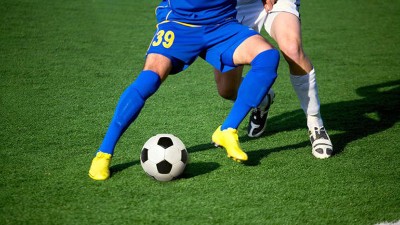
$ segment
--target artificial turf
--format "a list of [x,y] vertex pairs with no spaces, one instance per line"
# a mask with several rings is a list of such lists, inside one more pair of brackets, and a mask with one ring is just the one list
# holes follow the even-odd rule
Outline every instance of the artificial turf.
[[[335,149],[335,156],[324,161],[313,158],[307,134],[305,118],[289,81],[287,64],[282,58],[279,69],[279,76],[274,87],[277,96],[270,112],[267,131],[261,138],[251,139],[246,136],[247,119],[239,128],[240,142],[250,158],[247,164],[238,164],[227,158],[224,150],[215,148],[210,144],[212,132],[222,123],[232,104],[218,96],[211,67],[199,59],[185,72],[169,77],[156,94],[149,99],[137,120],[127,131],[118,144],[111,168],[112,177],[104,182],[92,181],[87,174],[91,160],[103,137],[117,101],[124,88],[132,82],[142,68],[145,52],[154,32],[156,23],[154,12],[157,1],[99,0],[80,1],[36,0],[2,0],[0,7],[0,224],[252,224],[342,224],[361,225],[400,221],[400,77],[399,73],[400,1],[321,1],[311,0],[302,2],[301,9],[304,48],[316,68],[321,101],[321,111]],[[157,133],[172,133],[184,141],[190,156],[190,161],[180,180],[163,183],[153,180],[144,173],[140,165],[140,150],[146,140]]]

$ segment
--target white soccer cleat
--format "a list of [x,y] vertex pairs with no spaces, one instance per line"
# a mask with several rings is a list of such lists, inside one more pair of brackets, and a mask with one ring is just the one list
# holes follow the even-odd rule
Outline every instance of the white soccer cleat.
[[309,136],[312,146],[312,153],[316,158],[323,159],[331,157],[333,153],[333,146],[331,141],[324,127],[314,127],[314,129],[313,130],[309,130]]
[[266,96],[267,103],[265,107],[259,108],[261,107],[254,108],[251,113],[249,120],[248,129],[248,136],[251,137],[260,137],[264,132],[266,128],[268,114],[270,107],[274,101],[275,95],[274,91],[271,88],[269,92]]

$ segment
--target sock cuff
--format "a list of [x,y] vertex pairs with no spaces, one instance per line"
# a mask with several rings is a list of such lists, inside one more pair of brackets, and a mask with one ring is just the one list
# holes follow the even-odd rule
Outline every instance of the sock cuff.
[[296,75],[290,74],[290,78],[291,82],[295,85],[301,85],[305,83],[309,83],[309,82],[314,80],[315,82],[316,76],[315,72],[314,67],[308,74],[304,75]]
[[141,96],[146,99],[150,96],[156,92],[161,84],[161,80],[157,73],[154,72],[150,70],[143,70],[136,79],[133,84],[132,84]]
[[274,70],[276,71],[279,64],[280,54],[279,56],[279,51],[275,49],[270,49],[260,53],[254,58],[250,64],[253,67],[251,68],[264,67],[270,67]]
[[[307,75],[315,76],[316,72],[315,73],[315,68],[312,68],[311,71],[306,74]],[[291,76],[296,77],[301,77],[306,75],[304,75],[290,74]]]

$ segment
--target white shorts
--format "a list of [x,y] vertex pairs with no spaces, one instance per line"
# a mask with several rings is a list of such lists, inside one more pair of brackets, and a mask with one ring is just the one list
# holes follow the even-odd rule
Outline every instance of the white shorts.
[[238,21],[245,25],[250,27],[259,32],[260,32],[263,26],[270,36],[270,32],[272,24],[276,16],[281,12],[288,12],[293,14],[298,17],[300,16],[299,13],[300,0],[278,0],[269,13],[265,12],[262,2],[259,0],[237,0],[237,6],[236,8],[238,12],[237,17]]

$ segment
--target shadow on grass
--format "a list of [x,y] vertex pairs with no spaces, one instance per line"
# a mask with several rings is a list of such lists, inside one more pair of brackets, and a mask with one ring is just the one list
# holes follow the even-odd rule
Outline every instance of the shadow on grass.
[[[373,134],[379,133],[392,127],[400,118],[400,80],[358,88],[355,92],[362,98],[357,100],[339,102],[321,105],[321,109],[325,125],[328,132],[333,130],[342,132],[330,136],[334,149],[334,154],[339,154],[344,151],[347,144]],[[268,129],[261,138],[265,137],[273,133],[301,129],[305,129],[306,122],[303,111],[301,109],[285,113],[268,119]],[[262,149],[248,152],[249,160],[244,164],[250,166],[257,166],[263,158],[267,157],[271,153],[302,148],[308,146],[312,147],[307,136],[307,131],[305,130],[305,141],[300,143],[269,149]],[[188,165],[187,171],[183,174],[183,178],[189,178],[210,172],[218,168],[220,164],[214,163],[194,163]],[[114,174],[136,164],[140,164],[139,160],[117,165],[111,167],[111,172]],[[213,149],[215,147],[210,143],[193,146],[187,149],[189,153]],[[253,140],[247,136],[243,136],[239,138],[241,143]]]
[[[217,169],[220,165],[218,163],[212,162],[197,162],[195,163],[189,163],[186,167],[184,173],[178,178],[183,179],[187,179],[191,178],[208,173],[212,172],[212,171]],[[136,160],[134,161],[120,164],[116,165],[110,167],[111,176],[112,176],[126,169],[135,165],[140,164],[140,160]]]
[[117,173],[126,169],[135,165],[140,164],[140,161],[139,160],[135,160],[135,161],[125,163],[114,165],[110,167],[111,176],[117,174]]
[[[321,105],[321,109],[325,125],[328,131],[333,130],[343,132],[330,136],[334,149],[334,154],[339,154],[344,151],[347,145],[352,142],[377,133],[381,132],[390,128],[400,119],[400,80],[368,86],[356,89],[356,93],[363,98],[356,100],[339,102]],[[301,109],[296,111],[288,112],[272,118],[268,120],[268,131],[264,137],[272,133],[305,128],[305,118]],[[277,152],[285,150],[291,150],[308,146],[312,147],[308,140],[297,144],[270,149],[265,149],[249,152],[249,159],[248,165],[257,165],[261,159],[273,152]],[[241,138],[242,142],[250,140],[247,136]]]
[[210,140],[210,143],[195,145],[197,146],[192,146],[186,149],[190,153],[201,151],[210,150],[215,148],[215,147],[211,142]]
[[194,163],[189,163],[185,169],[183,173],[180,177],[180,179],[186,179],[195,177],[201,175],[209,173],[215,170],[220,167],[220,164],[213,162],[198,162]]
[[[347,144],[360,139],[386,130],[392,127],[400,118],[400,80],[367,86],[356,89],[356,93],[363,98],[355,100],[339,102],[321,105],[321,109],[325,125],[328,131],[339,131],[341,132],[330,136],[334,149],[334,154],[339,154],[345,150]],[[300,109],[285,113],[268,119],[268,127],[262,138],[274,133],[307,128],[303,111]],[[269,149],[264,149],[248,152],[249,160],[246,165],[253,166],[258,165],[261,159],[266,157],[270,153],[296,149],[311,146],[307,136],[307,131],[304,130],[305,141],[300,143]],[[202,144],[190,148],[194,152],[206,150],[213,148],[212,144]],[[240,136],[240,142],[243,143],[253,139],[246,136]]]

